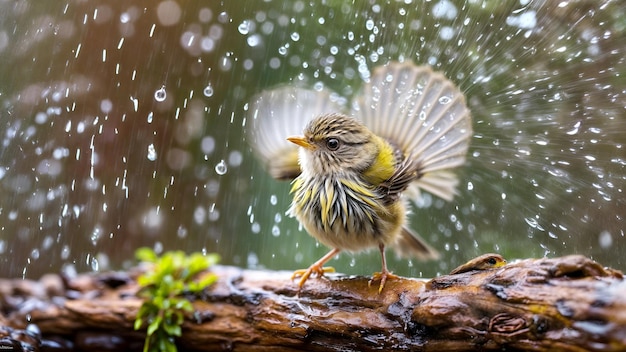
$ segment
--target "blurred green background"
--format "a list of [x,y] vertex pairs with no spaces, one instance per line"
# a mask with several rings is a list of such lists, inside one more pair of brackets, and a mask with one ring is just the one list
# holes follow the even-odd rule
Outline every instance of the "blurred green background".
[[[461,182],[458,197],[450,204],[427,194],[411,216],[412,227],[444,255],[440,261],[424,263],[390,258],[389,268],[400,275],[431,277],[448,271],[478,254],[497,251],[509,259],[581,253],[618,269],[626,269],[624,254],[626,154],[626,4],[622,1],[336,1],[181,1],[48,1],[0,1],[0,235],[0,277],[37,277],[46,272],[120,269],[132,264],[134,249],[146,245],[160,250],[175,249],[220,253],[223,263],[253,268],[294,269],[306,267],[327,251],[284,214],[290,203],[289,184],[272,180],[253,156],[246,141],[247,103],[254,94],[273,86],[292,82],[313,87],[325,86],[350,100],[374,68],[391,60],[408,60],[432,66],[462,87],[473,115],[475,133],[466,166],[459,170]],[[341,272],[368,275],[380,269],[379,254],[374,252],[353,255],[345,254],[331,264]]]

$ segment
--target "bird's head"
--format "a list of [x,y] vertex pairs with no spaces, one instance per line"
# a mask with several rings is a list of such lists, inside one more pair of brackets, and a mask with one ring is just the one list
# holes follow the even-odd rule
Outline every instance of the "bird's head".
[[289,137],[288,140],[302,147],[300,151],[300,164],[303,173],[307,174],[324,176],[329,175],[335,175],[347,172],[361,172],[369,168],[376,160],[380,151],[381,140],[357,119],[340,114],[325,114],[314,119],[305,127],[303,136]]

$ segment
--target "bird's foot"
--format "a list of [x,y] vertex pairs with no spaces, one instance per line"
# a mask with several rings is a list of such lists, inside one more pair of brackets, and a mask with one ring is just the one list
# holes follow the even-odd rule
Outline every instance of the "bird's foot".
[[372,279],[369,280],[368,285],[369,286],[371,286],[373,282],[381,281],[380,282],[378,292],[381,293],[384,287],[387,280],[391,279],[391,280],[399,278],[399,277],[386,270],[385,270],[381,272],[376,272],[372,275]]
[[293,280],[299,277],[300,279],[298,285],[298,291],[302,288],[304,284],[311,275],[312,274],[316,274],[318,278],[323,276],[327,273],[335,272],[335,269],[332,267],[323,267],[322,265],[312,264],[309,268],[305,269],[296,270],[292,275],[291,279]]

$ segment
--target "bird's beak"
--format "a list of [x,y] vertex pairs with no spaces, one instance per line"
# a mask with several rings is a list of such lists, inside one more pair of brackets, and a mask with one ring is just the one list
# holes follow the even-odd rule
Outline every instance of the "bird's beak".
[[314,145],[308,142],[304,137],[296,136],[294,137],[288,137],[287,140],[304,148],[311,150],[315,149]]

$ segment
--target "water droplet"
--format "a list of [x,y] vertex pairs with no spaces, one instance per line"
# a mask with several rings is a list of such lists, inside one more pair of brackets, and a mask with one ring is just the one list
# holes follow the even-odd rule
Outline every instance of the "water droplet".
[[224,160],[221,160],[215,167],[215,172],[219,175],[223,175],[227,173],[227,166]]
[[182,225],[180,225],[177,230],[177,237],[182,239],[187,237],[188,233],[188,230]]
[[155,161],[157,157],[157,153],[154,144],[151,143],[148,147],[148,152],[147,156],[148,160],[153,161]]
[[293,32],[291,35],[291,39],[294,41],[298,41],[300,38],[300,34],[297,32]]
[[105,99],[100,102],[100,108],[103,113],[107,114],[111,112],[113,107],[113,105],[112,101],[108,99]]
[[574,125],[573,128],[566,132],[566,134],[570,135],[574,135],[577,134],[581,125],[581,121],[577,121]]
[[249,20],[245,20],[241,22],[238,27],[238,31],[243,35],[245,35],[249,33],[250,29],[251,25],[250,27],[251,22]]
[[205,136],[201,141],[201,150],[206,154],[210,154],[214,151],[215,147],[215,140],[214,138],[210,136]]
[[250,252],[247,257],[247,263],[249,268],[255,268],[257,267],[259,263],[259,259],[256,253],[252,252]]
[[432,15],[436,18],[443,18],[451,20],[456,18],[458,11],[455,5],[451,1],[443,0],[438,3],[434,5],[432,11]]
[[210,97],[214,94],[214,90],[211,84],[210,83],[204,88],[203,93],[206,97]]
[[449,26],[443,26],[440,31],[439,33],[439,37],[443,40],[451,40],[454,36],[455,32],[453,28]]
[[276,237],[280,236],[280,228],[276,225],[273,226],[271,231],[273,236]]
[[209,221],[214,222],[219,220],[220,216],[220,211],[217,209],[214,208],[210,209],[208,217]]
[[443,96],[438,99],[439,103],[443,105],[449,104],[452,100],[450,97],[447,96]]
[[64,260],[68,259],[69,255],[70,255],[71,251],[69,247],[69,245],[65,245],[62,247],[60,259]]
[[271,195],[270,198],[270,202],[272,205],[276,205],[277,203],[277,196],[275,195]]
[[607,249],[611,247],[613,243],[613,241],[611,233],[605,230],[600,233],[598,240],[600,247],[604,249]]
[[236,167],[241,165],[243,160],[243,156],[242,153],[236,150],[229,153],[228,162],[229,165]]
[[524,219],[527,224],[531,227],[533,228],[537,228],[538,224],[537,220],[529,217]]
[[246,41],[249,47],[255,47],[261,44],[262,42],[262,38],[261,36],[257,34],[252,34],[254,35],[249,36]]
[[164,86],[161,87],[161,88],[155,91],[154,96],[155,100],[159,102],[163,102],[166,98],[166,96],[167,94]]
[[202,225],[204,222],[206,218],[206,211],[203,207],[199,206],[194,210],[193,214],[193,218],[195,223],[199,225]]
[[48,116],[46,113],[42,112],[38,112],[35,117],[35,122],[38,124],[42,124],[46,122],[48,118]]
[[92,245],[96,246],[101,236],[102,232],[101,228],[97,226],[93,229],[93,230],[90,236],[90,238]]

